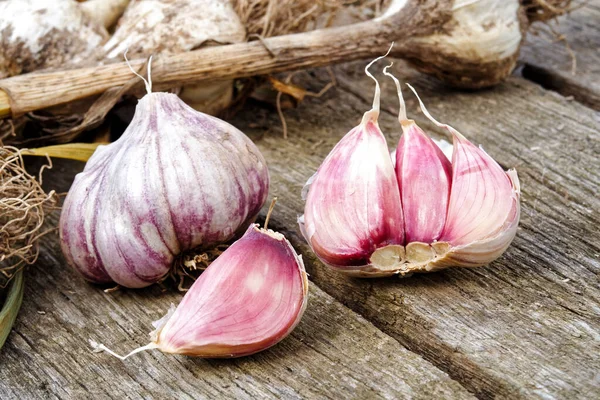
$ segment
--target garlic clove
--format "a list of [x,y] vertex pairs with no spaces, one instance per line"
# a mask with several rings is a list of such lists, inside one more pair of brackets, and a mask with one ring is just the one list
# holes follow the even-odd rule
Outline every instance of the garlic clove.
[[[380,85],[367,69],[374,63],[388,54],[371,61],[365,69],[365,73],[375,81],[376,87],[372,109],[364,114],[362,122],[343,137],[325,159],[315,175],[310,178],[305,188],[309,188],[306,197],[305,214],[299,218],[300,229],[315,253],[325,263],[348,271],[352,271],[369,265],[371,256],[375,250],[391,245],[402,245],[404,241],[404,225],[398,185],[388,147],[377,121],[380,109]],[[389,255],[385,251],[383,259]],[[389,260],[382,260],[387,264]]]
[[304,230],[308,241],[317,255],[327,263],[339,267],[364,265],[368,264],[370,256],[377,248],[391,244],[402,244],[404,239],[400,195],[386,141],[375,120],[369,120],[353,129],[338,143],[317,171],[307,196],[304,218]]
[[92,344],[96,349],[106,351],[122,359],[143,350],[156,348],[164,352],[210,358],[238,357],[252,354],[269,348],[287,336],[299,322],[306,307],[308,295],[308,281],[302,260],[282,234],[261,228],[255,224],[250,226],[244,235],[217,258],[202,274],[189,290],[177,308],[155,323],[156,330],[151,333],[152,342],[123,357],[117,355],[102,345]]
[[445,228],[439,240],[448,242],[455,246],[467,245],[476,241],[496,236],[501,231],[517,216],[518,198],[513,184],[505,171],[482,149],[475,146],[456,131],[453,131],[454,143],[452,167],[453,168],[452,185]]
[[448,159],[437,145],[411,120],[401,121],[403,132],[396,153],[396,172],[401,194],[402,206],[404,215],[406,243],[417,242],[431,243],[439,238],[445,223],[451,184],[452,167]]

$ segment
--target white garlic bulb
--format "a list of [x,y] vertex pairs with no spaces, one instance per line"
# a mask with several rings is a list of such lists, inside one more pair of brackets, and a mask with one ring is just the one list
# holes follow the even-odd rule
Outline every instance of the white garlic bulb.
[[150,93],[139,101],[133,120],[121,138],[109,145],[99,147],[88,162],[83,172],[77,175],[64,203],[60,224],[60,237],[64,256],[85,278],[93,282],[115,282],[120,285],[134,288],[148,286],[167,274],[175,257],[183,251],[200,246],[209,246],[226,241],[245,230],[255,218],[267,198],[269,176],[264,158],[249,138],[228,123],[190,108],[175,95],[167,93]]

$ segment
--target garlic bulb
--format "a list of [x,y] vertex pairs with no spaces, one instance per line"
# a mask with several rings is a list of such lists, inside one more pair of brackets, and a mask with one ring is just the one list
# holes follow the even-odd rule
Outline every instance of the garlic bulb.
[[120,359],[124,359],[140,351],[157,348],[162,352],[214,358],[246,356],[267,349],[282,340],[293,330],[300,320],[306,307],[308,295],[308,281],[302,260],[282,234],[252,225],[244,235],[215,260],[192,286],[176,309],[171,309],[167,315],[155,323],[156,330],[151,333],[152,343],[133,351],[123,358],[102,345],[91,341],[92,346],[98,351],[106,351]]
[[[74,0],[9,0],[0,2],[0,78],[16,75],[44,68],[56,67],[82,62],[92,55],[96,49],[106,41],[108,34],[103,24],[87,14],[83,7]],[[115,1],[102,0],[111,5]]]
[[399,118],[403,132],[395,156],[396,162],[394,167],[381,131],[376,127],[379,110],[379,87],[377,83],[373,109],[365,113],[362,124],[349,132],[334,148],[307,184],[305,213],[299,220],[301,231],[317,256],[325,263],[350,275],[362,277],[373,277],[433,271],[453,266],[475,267],[485,265],[497,258],[506,250],[516,233],[519,217],[520,186],[515,170],[505,172],[487,153],[472,144],[461,134],[450,126],[436,122],[420,100],[421,108],[428,118],[451,133],[453,137],[453,153],[451,161],[414,121],[407,118],[399,82],[392,77],[396,83],[401,104]]
[[[415,51],[407,58],[420,70],[458,87],[478,88],[491,86],[510,74],[516,65],[521,43],[528,25],[526,14],[527,7],[521,6],[521,0],[452,0],[450,5],[451,19],[443,25],[443,29],[438,29],[430,35],[409,38],[410,45],[406,47]],[[395,13],[410,5],[407,0],[392,0],[382,18]]]
[[[132,2],[123,15],[114,34],[103,47],[107,58],[112,59],[119,58],[127,50],[130,57],[144,58],[153,55],[177,54],[213,44],[241,43],[246,39],[246,31],[229,0],[145,0]],[[229,106],[233,98],[233,80],[216,82],[204,82],[200,84],[187,84],[181,89],[180,97],[193,108],[209,114],[216,114]]]
[[199,246],[209,246],[226,241],[243,231],[253,221],[266,200],[269,179],[265,160],[250,139],[226,122],[194,110],[181,101],[176,95],[167,93],[149,93],[139,101],[133,120],[121,138],[109,145],[99,147],[89,160],[83,172],[77,175],[64,203],[60,221],[60,239],[65,257],[87,280],[98,283],[113,281],[120,285],[133,288],[148,286],[160,279],[168,272],[175,257],[183,251]]

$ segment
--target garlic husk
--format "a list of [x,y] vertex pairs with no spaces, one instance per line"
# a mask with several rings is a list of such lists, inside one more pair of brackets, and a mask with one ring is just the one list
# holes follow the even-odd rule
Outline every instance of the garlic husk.
[[207,247],[227,241],[245,229],[255,218],[266,199],[269,179],[265,160],[250,139],[237,129],[223,121],[192,109],[171,93],[150,93],[140,100],[132,122],[120,139],[108,146],[100,146],[87,163],[83,172],[77,175],[64,203],[60,221],[61,245],[66,258],[87,280],[98,283],[114,282],[125,287],[135,288],[147,286],[162,278],[169,270],[175,257],[183,251],[200,246]]
[[86,14],[78,3],[72,0],[9,0],[0,2],[0,79],[45,68],[61,67],[67,64],[76,64],[86,60],[107,40],[108,34],[104,26]]
[[[390,245],[402,245],[404,241],[404,229],[400,195],[392,161],[386,141],[377,123],[379,112],[379,85],[376,80],[376,88],[372,110],[365,113],[360,124],[345,135],[329,154],[307,185],[305,212],[298,220],[303,235],[317,256],[324,262],[335,267],[351,271],[368,263],[371,255],[376,249]],[[364,71],[371,77],[368,71],[371,62]]]
[[[157,55],[178,54],[213,44],[242,43],[246,38],[246,30],[229,0],[147,0],[131,2],[119,22],[114,34],[103,47],[107,59],[118,59],[127,51],[130,58],[141,58]],[[233,99],[233,80],[209,82],[187,84],[181,88],[180,96],[187,104],[200,111],[210,114],[217,114],[229,106]]]
[[210,358],[226,358],[250,355],[273,346],[287,336],[299,322],[305,310],[308,297],[308,284],[307,275],[301,258],[282,234],[261,228],[255,224],[250,226],[244,235],[224,252],[205,270],[188,291],[177,308],[169,310],[166,316],[155,323],[156,330],[151,333],[152,343],[135,350],[125,357],[118,356],[102,345],[92,344],[97,350],[105,350],[122,359],[143,350],[156,348],[163,352]]

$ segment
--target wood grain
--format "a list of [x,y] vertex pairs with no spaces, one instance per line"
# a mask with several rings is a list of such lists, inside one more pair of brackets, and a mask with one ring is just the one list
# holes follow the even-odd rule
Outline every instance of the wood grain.
[[[257,355],[235,360],[207,360],[168,355],[155,351],[144,353],[122,362],[105,354],[93,353],[88,343],[89,338],[103,343],[119,352],[124,353],[147,342],[152,321],[162,317],[171,303],[178,303],[183,295],[170,288],[163,292],[159,286],[143,290],[118,291],[106,295],[99,287],[88,284],[66,266],[56,237],[45,241],[38,264],[28,271],[23,306],[14,329],[0,355],[0,399],[49,398],[83,399],[88,398],[173,398],[188,399],[233,398],[240,399],[273,398],[299,399],[306,398],[474,398],[462,386],[419,356],[407,350],[397,342],[311,284],[308,310],[300,324],[289,337],[274,347]],[[45,175],[45,181],[59,190],[66,190],[83,164],[56,159],[54,170]]]
[[[481,398],[576,398],[600,396],[600,382],[597,375],[600,365],[600,314],[599,269],[600,239],[597,233],[600,205],[597,195],[600,188],[600,139],[597,113],[525,80],[514,78],[495,89],[479,93],[453,93],[416,74],[404,73],[404,79],[414,84],[435,117],[454,126],[474,142],[480,144],[505,167],[517,167],[523,188],[521,224],[516,239],[505,255],[488,267],[470,270],[460,269],[403,279],[360,280],[347,278],[318,263],[299,234],[295,222],[303,207],[299,191],[337,141],[360,120],[362,113],[370,108],[373,85],[363,74],[360,64],[338,69],[339,86],[321,99],[309,99],[297,109],[286,113],[290,139],[284,142],[278,137],[277,120],[273,115],[264,116],[264,139],[257,143],[269,163],[274,193],[280,200],[272,224],[283,231],[311,262],[309,269],[313,282],[344,304],[358,312],[382,330],[444,370]],[[384,81],[383,107],[393,111],[382,115],[380,125],[394,147],[401,132],[394,115],[397,101],[391,82]],[[235,121],[244,130],[257,135],[261,131],[248,122],[261,118],[258,110],[249,109]],[[423,121],[414,98],[408,96],[409,117],[416,117],[421,126],[431,132],[439,131]],[[326,82],[326,75],[297,82],[315,89]]]
[[[545,25],[536,24],[529,33],[527,39],[522,48],[520,60],[524,65],[523,74],[526,78],[537,82],[550,89],[555,90],[566,96],[572,96],[578,101],[600,111],[600,23],[600,0],[586,0],[580,8]],[[573,72],[572,66],[573,56],[576,60],[576,67]],[[565,38],[561,42],[556,38],[560,35]],[[567,44],[574,54],[570,54]],[[552,33],[553,29],[557,34]]]

